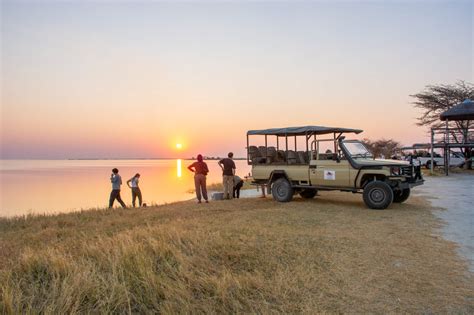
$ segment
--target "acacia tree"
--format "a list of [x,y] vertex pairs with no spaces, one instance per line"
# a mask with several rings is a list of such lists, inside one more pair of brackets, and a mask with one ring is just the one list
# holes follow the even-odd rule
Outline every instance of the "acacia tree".
[[[423,113],[418,119],[417,125],[432,128],[438,128],[445,127],[445,122],[440,120],[440,114],[444,112],[453,106],[462,102],[466,99],[474,99],[474,84],[464,81],[459,81],[454,84],[450,84],[430,85],[426,86],[424,90],[416,94],[410,96],[416,100],[413,103],[415,107],[422,109]],[[451,134],[453,139],[458,143],[462,143],[462,135],[468,135],[468,129],[472,127],[473,123],[470,119],[463,121],[448,121],[449,127],[457,130]],[[465,167],[472,168],[472,164],[470,160],[472,155],[472,149],[464,146],[461,150],[467,162]]]
[[369,139],[363,139],[364,143],[375,157],[379,157],[383,155],[386,158],[391,158],[392,156],[396,156],[397,152],[399,151],[401,147],[400,143],[392,139],[381,139],[373,141]]

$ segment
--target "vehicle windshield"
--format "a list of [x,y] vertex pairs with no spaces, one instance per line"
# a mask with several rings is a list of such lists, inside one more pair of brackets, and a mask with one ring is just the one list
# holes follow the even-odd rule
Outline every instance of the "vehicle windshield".
[[348,152],[351,156],[353,158],[373,158],[373,156],[368,150],[363,143],[355,141],[350,141],[352,142],[343,142],[344,145]]

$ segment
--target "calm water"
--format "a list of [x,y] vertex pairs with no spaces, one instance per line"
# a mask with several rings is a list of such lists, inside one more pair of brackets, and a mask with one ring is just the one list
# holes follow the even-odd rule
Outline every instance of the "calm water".
[[[131,203],[131,191],[126,185],[126,181],[136,173],[141,173],[140,184],[144,201],[148,204],[155,203],[159,204],[176,201],[191,199],[194,195],[188,192],[194,187],[193,174],[186,169],[194,161],[181,160],[55,160],[1,160],[0,171],[0,216],[6,216],[21,215],[31,213],[52,213],[63,212],[107,206],[111,187],[109,178],[113,167],[117,167],[122,178],[122,198],[127,204]],[[207,180],[208,184],[221,182],[221,171],[216,161],[207,161],[210,171]],[[249,173],[250,168],[245,161],[236,161],[237,175],[243,177]]]

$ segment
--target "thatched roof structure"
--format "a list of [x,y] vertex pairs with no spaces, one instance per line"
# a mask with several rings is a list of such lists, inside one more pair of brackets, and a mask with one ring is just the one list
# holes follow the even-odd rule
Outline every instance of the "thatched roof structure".
[[440,119],[444,121],[447,120],[451,121],[454,120],[474,120],[474,103],[471,99],[466,99],[465,101],[452,107],[440,115]]

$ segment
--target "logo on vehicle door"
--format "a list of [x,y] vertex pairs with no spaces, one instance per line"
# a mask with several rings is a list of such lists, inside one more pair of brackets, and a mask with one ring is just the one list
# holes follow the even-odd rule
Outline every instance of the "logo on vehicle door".
[[325,170],[324,173],[324,180],[334,180],[336,179],[335,175],[337,173],[333,170]]

